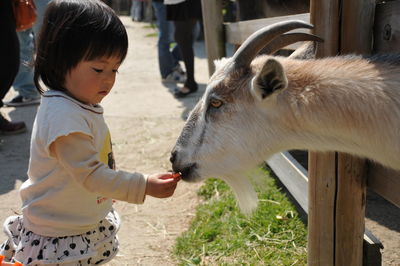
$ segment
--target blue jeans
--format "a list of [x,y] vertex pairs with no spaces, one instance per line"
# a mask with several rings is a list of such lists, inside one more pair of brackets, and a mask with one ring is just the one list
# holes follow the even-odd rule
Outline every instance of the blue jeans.
[[37,19],[34,25],[33,26],[33,31],[35,36],[37,37],[39,33],[40,28],[42,24],[43,17],[48,3],[52,1],[53,0],[34,0],[36,7]]
[[38,97],[38,93],[34,84],[33,79],[33,66],[34,38],[32,28],[17,33],[19,41],[20,47],[20,64],[18,73],[13,83],[13,86],[20,96],[27,98],[34,98]]
[[173,41],[173,33],[174,29],[172,21],[166,21],[166,9],[165,5],[161,2],[152,1],[152,3],[157,21],[157,26],[159,30],[157,48],[158,46],[158,58],[160,73],[163,79],[164,78],[169,75],[178,64],[178,60],[180,59],[180,53],[177,45],[170,51],[170,45]]
[[42,21],[45,9],[47,5],[51,0],[35,0],[37,11],[37,20],[32,28],[17,33],[20,45],[20,64],[19,71],[14,81],[13,86],[20,96],[27,98],[34,98],[39,96],[33,81],[34,70],[33,67],[34,41],[35,36],[38,36],[39,30],[41,26]]
[[131,18],[135,21],[142,21],[143,19],[143,2],[139,0],[132,0],[132,3],[130,12]]

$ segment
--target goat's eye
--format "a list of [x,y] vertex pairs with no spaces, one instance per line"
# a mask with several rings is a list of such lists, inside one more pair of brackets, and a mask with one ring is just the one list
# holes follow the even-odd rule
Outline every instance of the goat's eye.
[[210,101],[210,105],[215,108],[218,108],[222,106],[223,104],[223,102],[221,100],[217,99],[211,99]]

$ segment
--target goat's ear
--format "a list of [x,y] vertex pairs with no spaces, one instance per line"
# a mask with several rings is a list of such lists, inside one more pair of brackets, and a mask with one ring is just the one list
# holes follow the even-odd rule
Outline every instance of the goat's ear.
[[264,64],[261,71],[252,79],[251,84],[251,92],[257,99],[262,100],[277,90],[281,90],[287,87],[288,83],[284,70],[282,66],[279,62],[274,59],[270,58]]

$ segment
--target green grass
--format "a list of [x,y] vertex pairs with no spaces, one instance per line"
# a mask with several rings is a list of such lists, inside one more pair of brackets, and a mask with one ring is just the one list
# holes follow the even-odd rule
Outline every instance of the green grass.
[[174,254],[181,265],[306,265],[306,228],[300,219],[294,207],[276,185],[275,181],[266,170],[262,170],[265,177],[257,192],[260,200],[258,208],[252,216],[247,217],[239,212],[236,201],[229,187],[222,181],[215,179],[208,179],[199,191],[199,195],[205,200],[197,209],[196,215],[188,230],[179,237],[174,248]]
[[145,24],[147,25],[143,26],[143,28],[148,29],[153,29],[154,31],[154,32],[146,34],[145,37],[157,37],[158,35],[156,24],[152,23],[148,23],[150,24]]
[[156,24],[154,23],[147,23],[149,24],[145,24],[143,27],[143,28],[148,29],[152,29],[156,30],[157,28]]

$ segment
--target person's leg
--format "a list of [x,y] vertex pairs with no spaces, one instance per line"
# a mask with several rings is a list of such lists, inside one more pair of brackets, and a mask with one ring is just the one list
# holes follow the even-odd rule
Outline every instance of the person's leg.
[[43,21],[43,17],[47,6],[49,2],[53,1],[51,0],[34,0],[36,7],[37,18],[35,23],[32,28],[35,37],[36,39],[38,35]]
[[182,70],[179,64],[178,60],[172,51],[179,49],[175,46],[174,50],[171,51],[170,46],[173,39],[174,26],[172,22],[166,19],[166,6],[160,1],[152,1],[153,6],[157,20],[157,25],[159,30],[158,43],[157,45],[158,49],[158,59],[160,72],[163,82],[176,82],[181,83],[185,82],[186,78],[185,74]]
[[173,68],[178,65],[177,61],[174,57],[170,50],[170,46],[172,34],[173,26],[172,22],[166,20],[166,8],[163,2],[153,1],[152,3],[157,21],[157,26],[159,31],[158,36],[158,41],[157,45],[158,49],[158,58],[160,73],[162,78],[164,79],[173,72]]
[[135,10],[136,6],[135,4],[136,0],[130,0],[132,1],[131,4],[131,12],[130,10],[131,19],[134,20],[136,19],[135,14]]
[[131,16],[132,20],[137,21],[142,21],[142,2],[138,0],[132,0],[131,12]]
[[18,33],[18,37],[20,46],[20,60],[19,71],[14,81],[13,86],[19,95],[10,102],[6,103],[6,105],[11,106],[19,106],[33,104],[37,104],[40,102],[40,98],[33,81],[33,66],[34,40],[32,29],[28,29]]
[[180,21],[174,21],[175,29],[175,39],[178,44],[185,66],[187,75],[187,79],[184,85],[183,92],[188,90],[193,92],[197,90],[197,84],[194,77],[194,61],[193,38],[193,30],[197,20],[193,19],[194,20]]
[[32,28],[18,33],[18,37],[20,46],[20,62],[19,71],[14,81],[13,86],[19,95],[10,101],[5,103],[8,106],[15,107],[36,104],[40,104],[40,96],[33,81],[33,71],[34,73],[33,65],[34,45],[35,39],[41,26],[44,13],[47,5],[51,0],[35,0],[36,9],[37,17],[36,21]]
[[[15,28],[15,22],[13,14],[12,5],[11,0],[0,0],[0,35],[3,37],[0,43],[0,107],[3,107],[3,100],[10,88],[18,71],[19,65],[19,43]],[[0,114],[0,133],[7,134],[13,134],[22,132],[26,130],[25,122],[11,122],[6,119]]]
[[[175,45],[174,45],[171,50],[171,44],[170,47],[170,53],[172,54],[173,58],[174,65],[179,67],[180,69],[179,61],[180,61],[184,60],[182,59],[178,44],[175,41],[174,37],[175,31],[175,27],[173,21],[166,20],[169,24],[169,32],[168,32],[170,40],[170,44],[175,42]],[[167,16],[166,12],[166,8],[165,11],[165,17]]]
[[9,90],[19,69],[19,44],[17,35],[15,29],[15,24],[11,2],[11,0],[7,0],[3,1],[0,1],[0,32],[1,36],[3,36],[0,42],[0,50],[1,54],[0,67],[0,107],[4,106],[2,100]]
[[179,47],[180,46],[176,45],[172,48],[171,54],[172,53],[174,59],[174,63],[175,61],[177,65],[178,64],[180,63],[178,62],[183,60],[180,52]]

